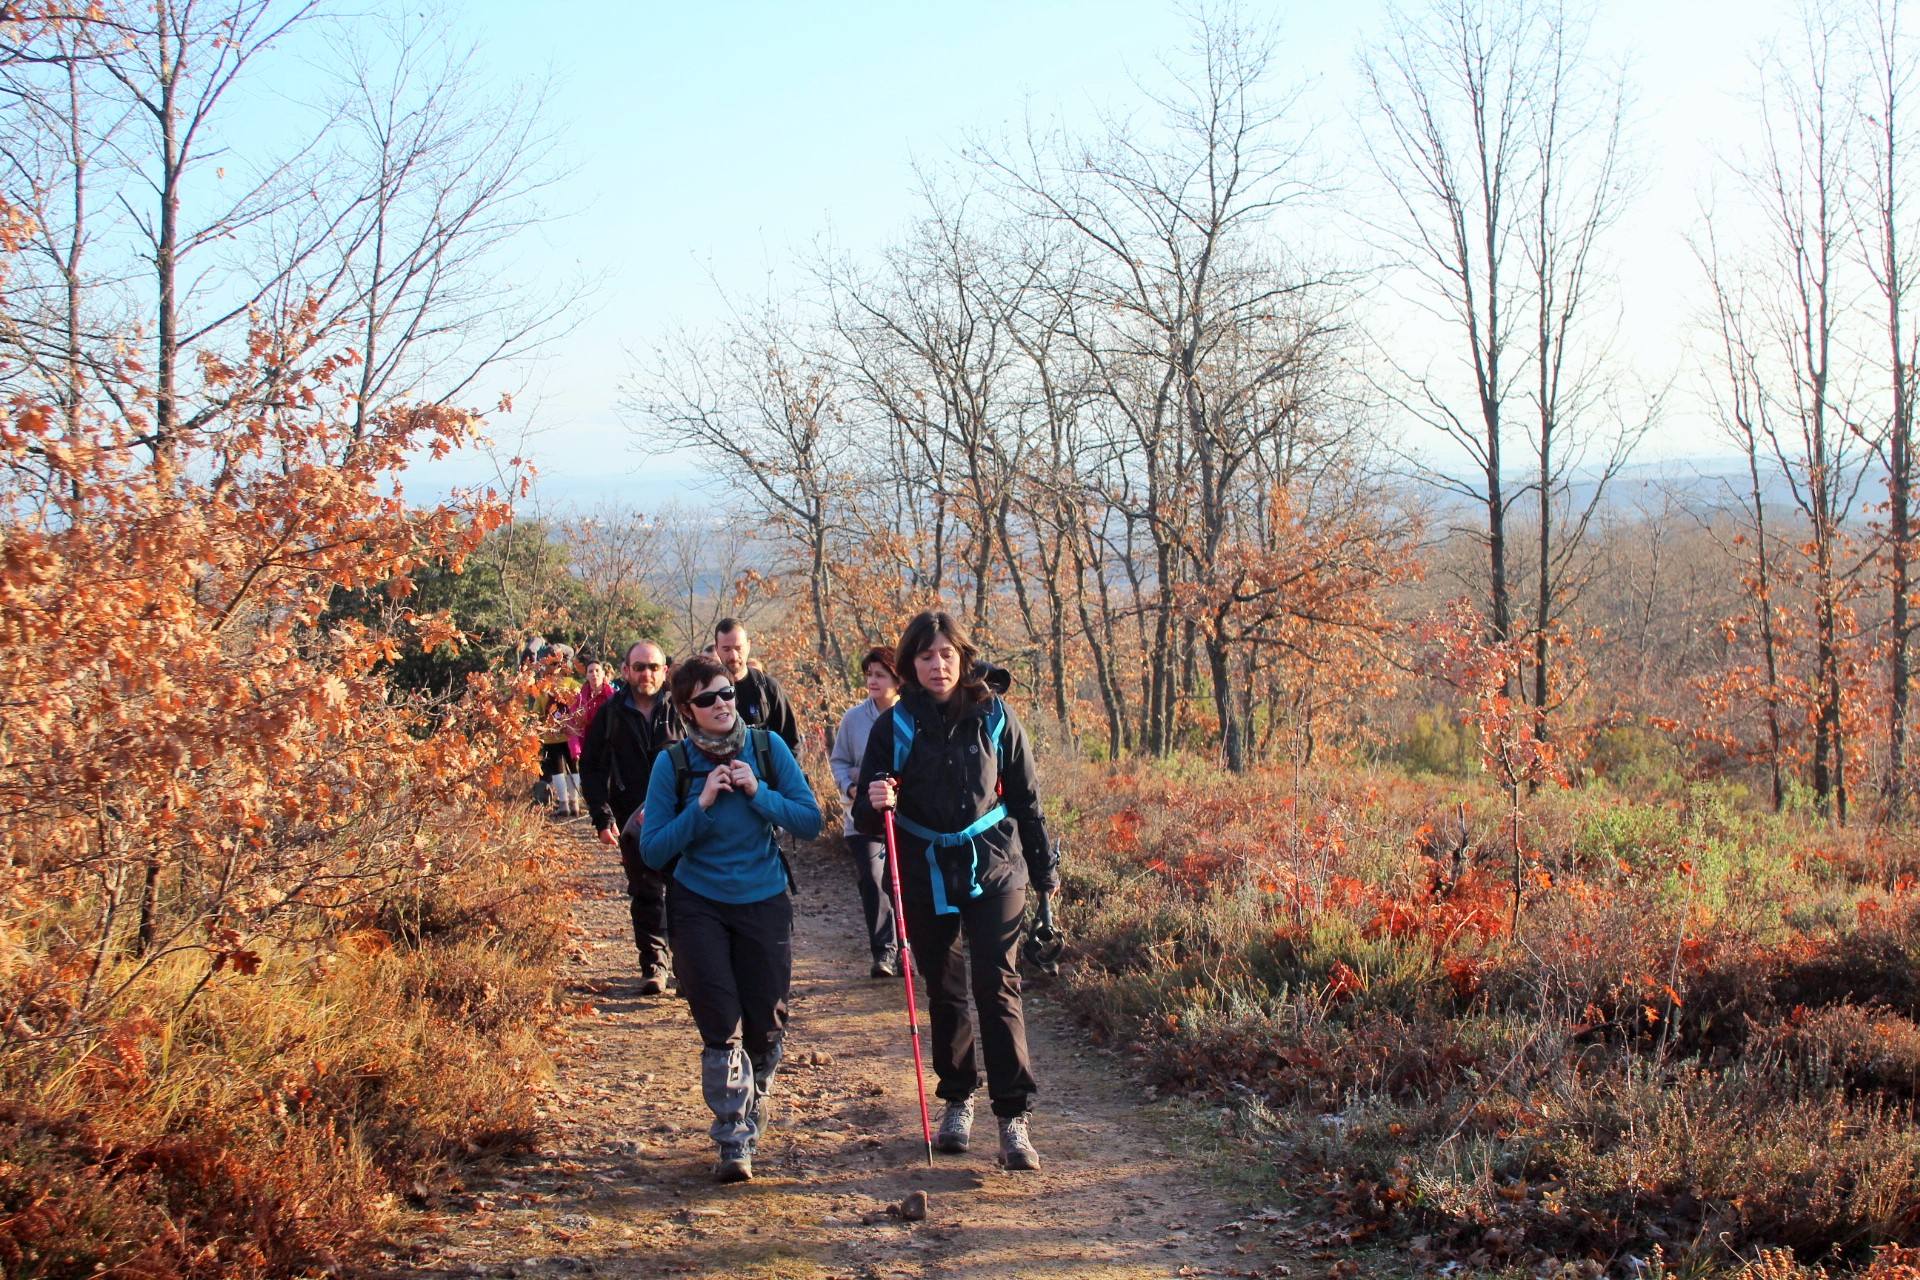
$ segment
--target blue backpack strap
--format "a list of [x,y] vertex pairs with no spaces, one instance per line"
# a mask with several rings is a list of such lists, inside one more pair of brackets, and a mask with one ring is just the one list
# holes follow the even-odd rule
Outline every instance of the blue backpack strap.
[[[1006,819],[1008,814],[1003,803],[996,804],[961,831],[943,833],[934,831],[896,812],[894,820],[898,826],[926,842],[926,855],[936,915],[951,915],[959,913],[947,898],[944,875],[937,858],[938,849],[972,845],[974,840]],[[913,722],[902,706],[896,705],[893,712],[895,736],[894,755],[896,775],[903,769],[912,744]],[[995,696],[987,714],[987,737],[998,767],[1002,753],[1006,715],[1003,702]],[[977,856],[969,858],[967,898],[978,898],[984,892],[978,880],[978,861]]]
[[915,728],[913,719],[902,704],[897,703],[892,710],[894,745],[892,771],[897,778],[903,771],[914,740]]

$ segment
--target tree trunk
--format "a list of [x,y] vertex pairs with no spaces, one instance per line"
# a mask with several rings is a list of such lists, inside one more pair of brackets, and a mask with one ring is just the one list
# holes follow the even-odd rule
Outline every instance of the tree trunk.
[[172,487],[178,468],[176,431],[178,423],[176,369],[179,343],[176,286],[181,179],[183,174],[175,99],[179,69],[178,55],[170,48],[168,26],[172,16],[172,5],[161,3],[155,28],[158,34],[161,93],[160,109],[163,144],[160,180],[161,205],[154,263],[158,290],[155,418],[152,449],[158,485],[164,490]]
[[1150,655],[1151,682],[1145,749],[1153,756],[1165,756],[1171,748],[1171,723],[1168,710],[1172,707],[1171,687],[1175,681],[1172,668],[1174,619],[1171,597],[1174,575],[1174,548],[1163,542],[1157,547],[1157,568],[1159,588],[1153,644]]
[[[1909,566],[1911,479],[1909,410],[1904,389],[1905,373],[1896,354],[1894,411],[1895,427],[1890,454],[1890,520],[1892,591],[1892,614],[1889,652],[1888,771],[1884,788],[1891,817],[1897,818],[1905,814],[1908,792],[1905,746],[1910,676],[1910,570]],[[1899,342],[1896,326],[1894,342],[1897,353]]]
[[1757,557],[1757,599],[1755,603],[1760,617],[1763,665],[1766,679],[1765,709],[1769,741],[1770,794],[1773,811],[1779,813],[1784,807],[1783,740],[1779,700],[1778,648],[1773,622],[1772,575],[1757,466],[1757,442],[1749,435],[1749,459],[1751,492],[1754,505]]
[[1216,628],[1204,642],[1213,689],[1213,701],[1220,725],[1220,741],[1226,767],[1232,773],[1244,773],[1247,764],[1238,711],[1234,705],[1228,647],[1217,628],[1222,619],[1216,618]]

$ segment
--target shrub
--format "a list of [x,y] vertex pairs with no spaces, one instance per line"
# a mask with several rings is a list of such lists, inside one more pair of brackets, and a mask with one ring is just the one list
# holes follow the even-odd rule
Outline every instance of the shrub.
[[1644,796],[1675,791],[1682,786],[1684,755],[1667,735],[1641,725],[1625,724],[1609,727],[1596,734],[1586,754],[1586,765],[1593,774],[1609,783],[1614,790],[1625,795]]
[[1466,776],[1476,771],[1478,766],[1478,750],[1472,731],[1444,708],[1436,707],[1416,713],[1413,723],[1395,751],[1396,758],[1411,771],[1442,776]]
[[1064,997],[1101,1039],[1130,1047],[1159,1086],[1229,1103],[1274,1144],[1287,1181],[1352,1238],[1385,1229],[1422,1242],[1422,1255],[1528,1269],[1548,1258],[1662,1254],[1681,1274],[1725,1274],[1769,1248],[1880,1278],[1898,1275],[1904,1253],[1875,1247],[1907,1239],[1920,1221],[1920,1139],[1912,1105],[1920,1079],[1920,902],[1910,841],[1753,812],[1735,789],[1692,783],[1657,801],[1622,802],[1599,790],[1537,797],[1525,837],[1539,853],[1522,940],[1504,930],[1505,848],[1490,838],[1504,801],[1479,783],[1442,783],[1387,771],[1308,774],[1297,793],[1278,774],[1231,778],[1135,765],[1091,780],[1064,768],[1054,787],[1074,793],[1066,920],[1076,951],[1063,976]]

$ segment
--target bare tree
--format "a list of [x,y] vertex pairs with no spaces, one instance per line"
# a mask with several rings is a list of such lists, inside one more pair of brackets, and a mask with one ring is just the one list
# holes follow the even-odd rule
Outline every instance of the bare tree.
[[646,568],[652,596],[668,605],[676,626],[674,653],[685,656],[698,651],[711,641],[716,623],[730,612],[729,589],[748,565],[751,537],[742,522],[672,503],[657,514],[656,522],[659,532]]
[[[446,403],[470,393],[476,376],[556,336],[579,292],[564,287],[541,295],[501,275],[509,242],[544,215],[536,199],[555,173],[536,95],[477,83],[466,55],[432,22],[359,23],[345,36],[319,0],[125,0],[67,17],[53,27],[44,58],[0,64],[0,92],[13,102],[4,144],[9,189],[30,195],[37,213],[34,250],[18,284],[36,301],[0,337],[41,393],[74,413],[92,398],[135,426],[131,443],[147,447],[164,473],[183,434],[212,431],[242,406],[269,406],[309,368],[352,348],[361,425],[376,406],[400,398]],[[277,62],[323,47],[340,80],[330,102],[301,103],[270,87]],[[268,102],[284,122],[285,144],[236,143],[238,119]]]
[[1143,739],[1154,753],[1172,748],[1178,696],[1192,685],[1179,656],[1204,647],[1223,756],[1230,769],[1244,769],[1248,756],[1228,639],[1193,616],[1183,621],[1179,595],[1193,582],[1210,591],[1227,549],[1244,531],[1236,521],[1258,454],[1261,422],[1253,403],[1261,389],[1284,375],[1288,335],[1267,346],[1257,336],[1279,316],[1306,314],[1287,301],[1328,282],[1254,241],[1280,210],[1317,189],[1300,133],[1291,123],[1292,99],[1269,100],[1263,87],[1273,60],[1273,40],[1227,13],[1196,16],[1193,76],[1153,102],[1163,113],[1165,133],[1151,138],[1115,122],[1098,150],[1065,139],[1048,146],[1029,135],[1024,156],[982,154],[982,163],[999,178],[1016,208],[1074,234],[1088,249],[1071,331],[1123,437],[1112,451],[1121,472],[1106,478],[1103,498],[1151,537],[1154,590]]
[[[1533,701],[1540,730],[1554,700],[1550,635],[1575,597],[1587,529],[1651,415],[1620,412],[1606,356],[1609,328],[1596,315],[1602,241],[1621,211],[1629,186],[1622,158],[1625,82],[1594,74],[1584,47],[1588,20],[1559,3],[1540,5],[1511,0],[1436,0],[1415,19],[1396,11],[1388,43],[1363,65],[1379,127],[1369,138],[1370,153],[1393,198],[1388,231],[1400,247],[1411,294],[1450,332],[1471,390],[1457,395],[1448,377],[1431,369],[1397,368],[1392,400],[1465,453],[1474,468],[1471,481],[1429,474],[1428,481],[1469,501],[1483,513],[1489,631],[1501,642],[1523,632],[1513,594],[1526,569],[1508,524],[1516,503],[1531,496],[1536,526],[1532,560]],[[1523,404],[1530,412],[1531,477],[1517,480],[1509,457]]]
[[808,347],[793,323],[770,305],[755,315],[736,315],[732,331],[713,341],[684,336],[657,349],[652,367],[639,373],[623,391],[626,408],[714,460],[722,479],[768,527],[786,535],[800,552],[813,628],[815,656],[823,672],[843,673],[847,661],[833,609],[836,537],[845,527],[840,513],[851,481],[855,444],[843,412],[843,388],[835,366]]
[[[1857,121],[1850,107],[1845,55],[1836,26],[1816,12],[1803,15],[1800,46],[1793,54],[1772,56],[1763,68],[1760,101],[1763,137],[1758,155],[1735,168],[1758,223],[1751,245],[1742,249],[1737,291],[1719,246],[1709,256],[1730,371],[1739,368],[1731,403],[1734,427],[1765,462],[1800,524],[1791,541],[1812,644],[1805,705],[1813,737],[1810,781],[1817,807],[1844,822],[1849,809],[1848,666],[1859,635],[1851,602],[1872,554],[1862,554],[1847,523],[1865,479],[1862,380],[1845,327],[1855,313],[1860,289],[1847,275],[1854,238],[1847,219]],[[1752,505],[1761,507],[1766,487],[1753,462]],[[1786,583],[1769,581],[1765,609]]]
[[[847,269],[825,269],[835,328],[847,353],[849,373],[906,445],[896,453],[915,452],[930,484],[938,563],[943,561],[949,522],[965,535],[963,558],[973,595],[967,612],[973,629],[991,640],[996,563],[1008,575],[1030,640],[1034,630],[1025,574],[1006,527],[1025,448],[1018,407],[1008,394],[1015,348],[1010,336],[1009,307],[1017,304],[997,275],[998,262],[972,228],[967,197],[938,191],[922,180],[927,212],[902,245],[885,254],[877,279],[857,279]],[[935,590],[944,573],[936,567]]]
[[[398,398],[449,405],[471,394],[481,373],[512,362],[567,334],[586,287],[571,280],[537,287],[504,275],[505,252],[518,236],[547,217],[541,201],[562,172],[551,160],[557,141],[542,108],[546,85],[489,83],[478,73],[474,49],[454,43],[447,24],[400,16],[379,24],[357,22],[332,54],[343,84],[329,115],[341,123],[325,165],[331,183],[352,193],[349,211],[327,228],[332,240],[287,276],[286,303],[312,298],[322,310],[316,329],[354,346],[360,356],[355,387],[360,431],[373,407]],[[303,236],[281,238],[290,256],[299,254]]]
[[[1579,593],[1579,562],[1589,549],[1587,532],[1611,485],[1653,419],[1622,412],[1606,362],[1605,335],[1593,321],[1593,297],[1602,268],[1600,238],[1615,224],[1626,194],[1621,155],[1625,86],[1622,80],[1591,87],[1581,75],[1586,28],[1557,6],[1542,18],[1548,25],[1539,100],[1531,114],[1532,198],[1520,225],[1535,316],[1531,350],[1537,530],[1533,614],[1533,696],[1538,734],[1546,736],[1548,711],[1556,699],[1550,650],[1554,628]],[[1575,498],[1575,475],[1589,463],[1595,468],[1584,480],[1585,498]]]
[[1714,398],[1717,417],[1741,453],[1745,470],[1746,490],[1735,492],[1735,501],[1751,534],[1752,577],[1748,593],[1755,619],[1761,665],[1760,700],[1764,713],[1771,802],[1776,812],[1784,806],[1786,760],[1781,644],[1776,632],[1777,534],[1770,533],[1762,468],[1770,465],[1769,441],[1775,439],[1757,339],[1750,329],[1754,310],[1739,279],[1721,257],[1709,215],[1705,248],[1701,253],[1713,299],[1719,361]]
[[1913,148],[1905,118],[1906,99],[1917,69],[1909,39],[1902,30],[1900,0],[1876,0],[1863,26],[1867,72],[1856,112],[1863,126],[1866,160],[1860,222],[1860,253],[1882,301],[1887,354],[1885,423],[1866,428],[1867,439],[1877,449],[1886,477],[1888,508],[1887,548],[1890,610],[1887,662],[1889,688],[1886,773],[1881,786],[1890,811],[1898,816],[1906,810],[1910,786],[1907,753],[1912,641],[1914,440],[1913,425],[1920,328],[1910,321],[1908,303],[1918,275],[1910,233],[1907,182]]
[[1524,272],[1512,261],[1517,219],[1526,206],[1525,177],[1529,106],[1536,100],[1539,76],[1535,22],[1520,5],[1455,0],[1435,3],[1419,22],[1395,11],[1389,45],[1363,67],[1382,128],[1367,145],[1402,214],[1394,233],[1405,247],[1405,259],[1438,318],[1455,327],[1472,380],[1471,411],[1456,410],[1454,397],[1424,372],[1404,371],[1414,393],[1398,402],[1462,449],[1474,463],[1479,484],[1435,480],[1485,510],[1490,629],[1503,642],[1514,632],[1506,522],[1510,501],[1503,457],[1508,432],[1506,418],[1524,355],[1513,350],[1525,307]]
[[569,569],[586,588],[584,601],[574,608],[572,621],[582,640],[583,649],[617,666],[624,657],[623,647],[640,637],[624,634],[625,621],[652,604],[650,571],[661,556],[665,539],[660,520],[606,502],[590,512],[553,522],[559,539],[567,547]]

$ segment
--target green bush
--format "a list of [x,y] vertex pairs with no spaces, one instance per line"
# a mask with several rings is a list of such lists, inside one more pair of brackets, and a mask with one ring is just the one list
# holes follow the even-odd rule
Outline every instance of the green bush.
[[1478,752],[1473,732],[1443,708],[1436,707],[1417,713],[1412,726],[1393,754],[1410,772],[1449,776],[1467,776],[1478,768]]
[[1653,793],[1671,792],[1683,785],[1683,756],[1679,748],[1666,736],[1641,725],[1625,724],[1610,728],[1597,735],[1587,753],[1586,763],[1591,772],[1622,793],[1644,796]]

